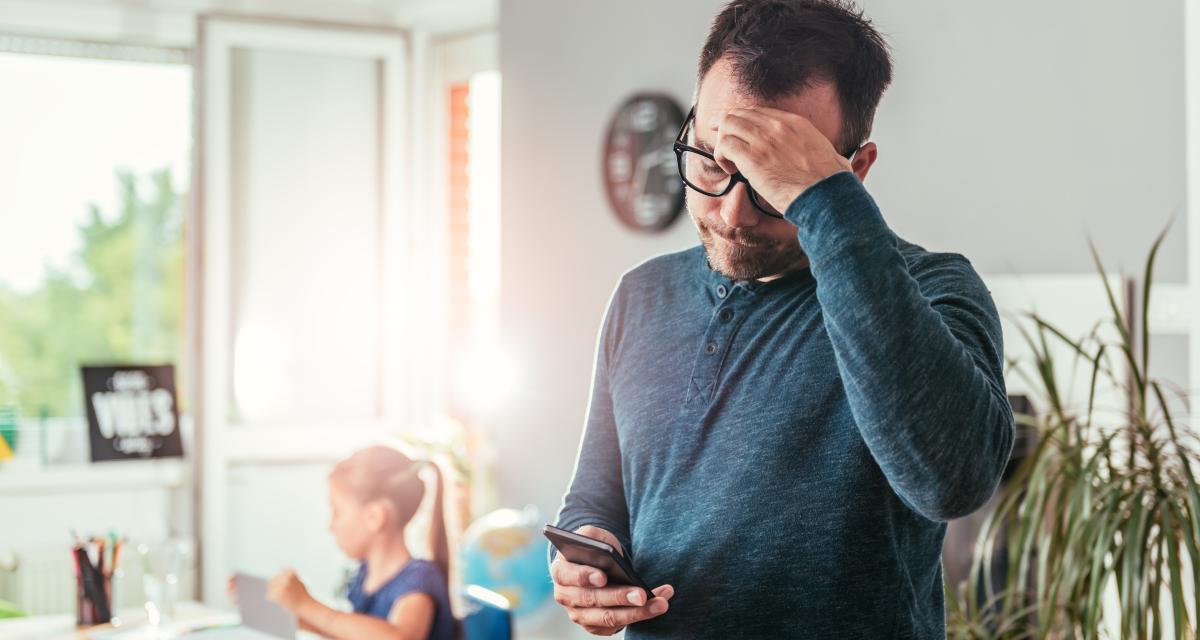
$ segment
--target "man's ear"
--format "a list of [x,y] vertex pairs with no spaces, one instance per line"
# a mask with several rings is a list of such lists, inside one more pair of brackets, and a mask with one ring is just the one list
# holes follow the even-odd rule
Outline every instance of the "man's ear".
[[877,145],[873,142],[867,142],[857,150],[851,161],[852,170],[858,177],[861,181],[865,181],[868,173],[878,156],[878,150]]

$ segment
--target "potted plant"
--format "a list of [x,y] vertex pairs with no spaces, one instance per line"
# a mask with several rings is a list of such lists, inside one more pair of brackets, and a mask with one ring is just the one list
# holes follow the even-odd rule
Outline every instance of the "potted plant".
[[[1025,313],[1028,323],[1020,332],[1033,351],[1032,374],[1017,367],[1009,371],[1027,375],[1041,397],[1037,415],[1016,415],[1016,421],[1035,432],[1036,444],[1005,486],[977,538],[970,578],[957,589],[947,585],[947,636],[955,638],[1101,638],[1105,624],[1119,628],[1122,638],[1196,638],[1200,605],[1200,493],[1190,461],[1197,460],[1196,433],[1180,415],[1173,415],[1168,399],[1173,393],[1187,407],[1187,394],[1149,375],[1149,329],[1147,319],[1155,258],[1167,230],[1156,238],[1146,262],[1140,308],[1125,318],[1094,245],[1091,252],[1104,283],[1113,317],[1101,321],[1115,325],[1119,340],[1102,340],[1096,330],[1081,338],[1069,337],[1037,313]],[[1052,343],[1064,344],[1091,381],[1085,410],[1064,403],[1063,384],[1056,373]],[[1129,407],[1117,421],[1098,416],[1094,406],[1097,384],[1106,379],[1128,391]],[[1116,607],[1103,605],[1115,593]]]

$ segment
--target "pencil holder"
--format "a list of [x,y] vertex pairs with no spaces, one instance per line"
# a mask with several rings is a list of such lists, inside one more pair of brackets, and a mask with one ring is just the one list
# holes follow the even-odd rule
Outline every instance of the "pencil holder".
[[87,626],[108,623],[112,621],[112,608],[113,582],[111,574],[106,575],[88,568],[77,566],[76,577],[77,596],[76,601],[76,626]]

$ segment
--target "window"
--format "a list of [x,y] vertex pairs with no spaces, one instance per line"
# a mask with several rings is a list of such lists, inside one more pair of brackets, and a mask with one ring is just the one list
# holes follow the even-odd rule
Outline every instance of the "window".
[[185,51],[0,38],[0,85],[6,88],[0,104],[0,289],[0,414],[25,426],[44,421],[52,433],[42,460],[64,457],[76,462],[85,456],[80,364],[132,362],[176,364],[177,379],[182,372],[184,300],[184,237],[190,172],[192,71]]
[[500,76],[498,71],[478,71],[467,79],[447,85],[448,158],[449,280],[450,346],[455,378],[452,382],[451,414],[466,415],[487,409],[501,399],[512,379],[498,341],[499,322],[500,256],[499,165],[500,159]]

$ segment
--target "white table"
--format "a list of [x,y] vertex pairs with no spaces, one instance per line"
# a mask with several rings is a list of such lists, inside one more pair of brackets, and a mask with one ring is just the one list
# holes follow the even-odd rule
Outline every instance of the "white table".
[[[219,625],[235,625],[240,621],[236,612],[207,606],[196,602],[184,602],[176,605],[174,620],[160,625],[157,630],[149,626],[146,612],[141,608],[123,609],[118,612],[119,626],[110,624],[81,628],[76,628],[74,614],[49,615],[0,620],[0,640],[109,640],[144,638],[185,638],[189,629]],[[245,631],[247,639],[256,634],[238,627],[239,634]]]
[[[0,640],[131,640],[156,637],[146,623],[145,610],[134,608],[119,610],[120,627],[108,625],[77,629],[74,624],[74,614],[35,616],[0,621]],[[175,620],[160,627],[158,638],[186,640],[188,630],[199,626],[235,624],[239,619],[237,613],[231,610],[212,607],[196,602],[185,602],[177,605]],[[523,640],[583,640],[594,638],[569,621],[564,613],[557,612],[536,626],[518,626],[515,636]],[[244,628],[234,627],[229,634],[218,635],[212,631],[197,636],[209,640],[217,640],[223,636],[249,639],[267,637]],[[296,638],[318,638],[319,636],[301,631]],[[612,638],[619,640],[624,634],[618,634]]]

